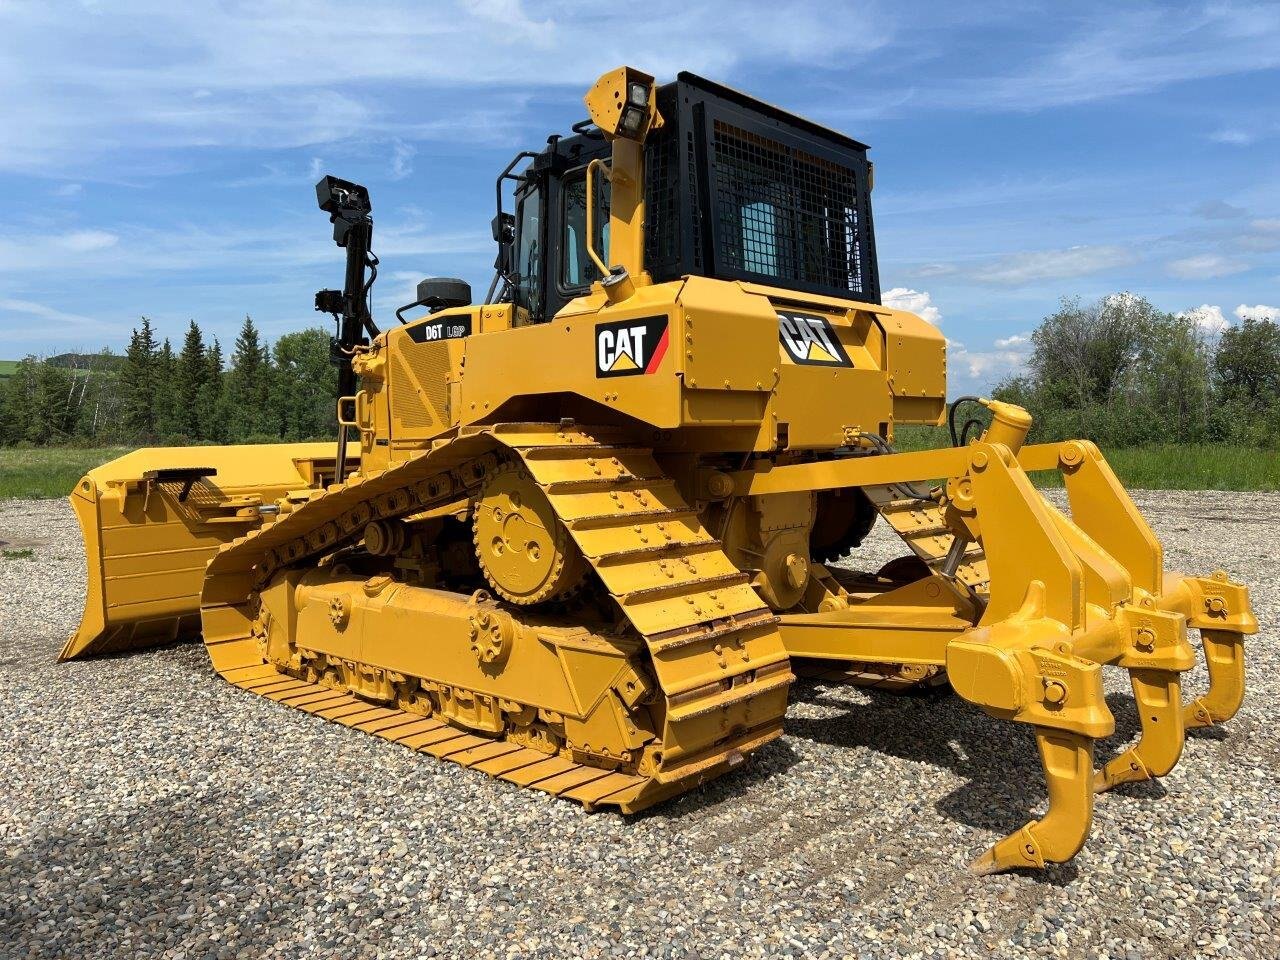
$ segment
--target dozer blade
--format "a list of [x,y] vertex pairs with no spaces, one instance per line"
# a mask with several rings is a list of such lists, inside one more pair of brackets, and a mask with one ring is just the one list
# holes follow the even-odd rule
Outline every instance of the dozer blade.
[[334,446],[326,442],[243,446],[159,448],[140,449],[95,468],[79,481],[69,498],[81,528],[87,564],[85,604],[81,623],[60,652],[60,661],[151,646],[200,632],[200,596],[206,565],[219,546],[260,526],[276,499],[291,491],[304,490],[332,476]]

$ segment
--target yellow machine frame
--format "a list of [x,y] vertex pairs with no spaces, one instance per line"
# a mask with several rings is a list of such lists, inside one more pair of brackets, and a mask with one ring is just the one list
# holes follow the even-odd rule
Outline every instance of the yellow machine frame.
[[[1049,788],[1047,813],[994,845],[973,864],[978,873],[1067,861],[1080,849],[1090,829],[1095,791],[1168,773],[1179,759],[1186,729],[1229,720],[1244,697],[1243,638],[1258,629],[1245,588],[1220,571],[1204,578],[1164,572],[1161,546],[1096,447],[1085,440],[1026,446],[1031,416],[1013,405],[990,401],[991,427],[966,447],[898,454],[889,446],[897,423],[941,423],[945,413],[945,338],[917,315],[880,305],[701,275],[656,284],[645,270],[644,140],[663,125],[652,77],[625,66],[603,76],[585,98],[592,119],[612,145],[612,160],[590,165],[611,183],[609,256],[587,247],[605,278],[542,324],[513,302],[440,309],[380,335],[353,357],[361,388],[347,400],[361,455],[338,477],[330,445],[141,450],[91,472],[71,495],[90,561],[86,614],[63,659],[151,644],[201,628],[215,668],[233,684],[506,779],[594,805],[637,810],[730,769],[781,732],[793,657],[820,660],[908,683],[948,680],[957,694],[994,716],[1032,726]],[[910,548],[913,575],[854,575],[815,561],[808,547],[825,494],[839,491],[864,497]],[[1094,771],[1094,742],[1115,730],[1100,684],[1103,665],[1127,669],[1142,723],[1138,743]],[[452,562],[435,544],[448,524],[471,524],[475,559],[492,589],[443,590]],[[1181,677],[1196,661],[1186,631],[1199,629],[1209,671],[1209,691],[1184,705]],[[805,317],[820,362],[799,363],[778,336]],[[1037,493],[1028,474],[1059,471],[1070,503],[1069,516]],[[468,337],[424,339],[423,327],[465,318]]]

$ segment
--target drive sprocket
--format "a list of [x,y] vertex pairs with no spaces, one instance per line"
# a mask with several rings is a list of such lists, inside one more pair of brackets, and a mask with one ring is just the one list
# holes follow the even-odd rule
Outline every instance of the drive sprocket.
[[521,605],[531,605],[560,598],[574,590],[586,574],[586,565],[577,546],[555,513],[545,493],[521,465],[510,461],[499,466],[486,480],[474,512],[473,531],[476,554],[485,577],[496,593],[510,602]]

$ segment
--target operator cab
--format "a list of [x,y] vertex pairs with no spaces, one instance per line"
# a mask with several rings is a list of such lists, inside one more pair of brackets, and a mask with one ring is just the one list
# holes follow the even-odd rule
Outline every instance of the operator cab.
[[[742,93],[686,72],[657,90],[657,105],[665,123],[649,133],[644,144],[645,191],[644,268],[655,283],[690,275],[737,280],[868,303],[881,301],[870,204],[871,170],[866,145]],[[495,282],[487,302],[514,302],[529,323],[545,322],[603,277],[587,249],[587,195],[592,194],[593,247],[609,264],[609,182],[595,170],[590,192],[586,180],[590,161],[610,159],[611,145],[600,131],[584,120],[569,137],[552,136],[541,153],[522,152],[499,177],[495,237],[500,246]],[[514,180],[515,216],[502,211],[503,181]],[[531,160],[520,174],[511,172],[525,158]]]
[[[569,138],[551,137],[546,150],[536,156],[523,174],[515,192],[516,205],[514,255],[510,295],[513,302],[528,313],[529,322],[542,322],[553,316],[571,300],[589,293],[591,284],[603,278],[587,251],[587,168],[592,159],[608,160],[612,149],[599,131],[581,133]],[[593,201],[592,222],[594,249],[602,252],[608,250],[609,184],[596,170],[592,187]]]

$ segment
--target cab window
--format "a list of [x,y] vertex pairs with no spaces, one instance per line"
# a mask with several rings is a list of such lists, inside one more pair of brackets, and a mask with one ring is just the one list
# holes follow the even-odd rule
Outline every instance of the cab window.
[[542,196],[540,188],[534,187],[524,193],[519,203],[516,260],[514,266],[516,274],[515,295],[517,305],[526,309],[532,319],[541,319],[543,305],[542,300],[542,278],[541,274],[542,252],[541,238]]
[[742,252],[745,269],[752,272],[773,277],[778,277],[777,223],[776,210],[772,203],[763,201],[742,205],[741,210]]
[[[561,274],[559,284],[561,288],[570,289],[585,288],[602,276],[587,250],[586,237],[586,188],[585,171],[568,174],[562,182],[561,192],[562,198]],[[608,181],[597,173],[592,190],[596,208],[593,212],[594,247],[597,253],[608,263],[610,191]]]

